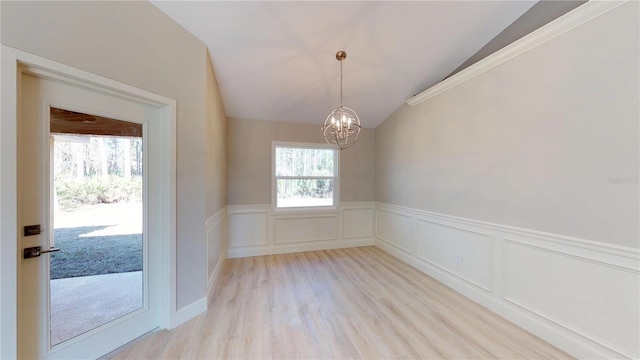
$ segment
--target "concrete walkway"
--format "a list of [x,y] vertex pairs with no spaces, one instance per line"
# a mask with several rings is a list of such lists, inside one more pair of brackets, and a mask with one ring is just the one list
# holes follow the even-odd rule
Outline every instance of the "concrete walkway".
[[[142,271],[58,279],[50,281],[51,307],[51,343],[55,345],[116,319],[142,307],[143,297]],[[74,211],[54,211],[54,228],[71,228],[81,226],[108,226],[103,229],[79,236],[105,236],[125,234],[142,234],[142,203],[116,203],[84,206]]]
[[51,342],[55,345],[116,319],[142,307],[142,271],[133,272],[90,276],[51,280]]

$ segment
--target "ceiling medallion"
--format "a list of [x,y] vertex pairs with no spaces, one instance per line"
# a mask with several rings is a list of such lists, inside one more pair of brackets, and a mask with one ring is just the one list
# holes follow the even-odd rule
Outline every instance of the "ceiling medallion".
[[359,118],[356,112],[351,108],[343,106],[343,61],[347,55],[345,51],[340,51],[336,53],[336,58],[340,63],[340,103],[339,107],[330,112],[326,118],[322,127],[324,137],[328,144],[332,145],[341,150],[351,147],[357,140],[361,130],[361,126]]

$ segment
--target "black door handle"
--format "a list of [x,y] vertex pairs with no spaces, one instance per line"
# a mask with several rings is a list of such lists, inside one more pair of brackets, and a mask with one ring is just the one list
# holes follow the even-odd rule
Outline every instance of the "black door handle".
[[46,250],[41,250],[41,246],[35,246],[37,247],[33,247],[25,248],[23,252],[23,258],[26,259],[35,257],[39,257],[41,254],[55,252],[60,251],[60,248],[51,247],[50,249]]

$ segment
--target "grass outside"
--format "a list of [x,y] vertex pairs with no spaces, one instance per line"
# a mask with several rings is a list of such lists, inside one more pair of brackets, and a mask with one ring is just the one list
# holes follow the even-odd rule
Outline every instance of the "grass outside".
[[60,212],[54,215],[55,221],[55,246],[62,250],[52,254],[50,266],[51,279],[59,279],[64,278],[136,271],[142,271],[142,233],[141,229],[142,209],[139,203],[131,204],[104,204],[94,205],[70,212]]
[[55,229],[55,245],[62,250],[51,255],[51,279],[119,273],[142,270],[142,234],[123,234],[107,236],[81,236],[97,230],[103,230],[106,226],[89,226],[85,227]]

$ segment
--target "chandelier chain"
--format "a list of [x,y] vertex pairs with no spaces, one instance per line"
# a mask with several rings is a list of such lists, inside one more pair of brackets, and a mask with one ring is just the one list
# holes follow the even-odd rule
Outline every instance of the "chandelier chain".
[[343,62],[341,59],[340,64],[340,107],[343,107]]

